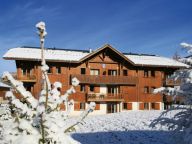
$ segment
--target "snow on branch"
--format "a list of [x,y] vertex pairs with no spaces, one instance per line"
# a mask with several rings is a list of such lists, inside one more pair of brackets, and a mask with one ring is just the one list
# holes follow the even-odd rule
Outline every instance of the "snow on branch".
[[11,84],[16,90],[16,91],[20,93],[22,97],[26,100],[26,102],[32,106],[32,108],[36,108],[38,103],[38,102],[32,95],[28,90],[27,92],[23,85],[23,83],[19,81],[14,79],[12,75],[8,72],[4,72],[2,78],[8,80]]
[[81,124],[82,122],[88,114],[94,111],[96,105],[95,102],[91,102],[89,105],[89,107],[83,112],[82,113],[77,121],[73,124],[67,127],[65,131],[63,132],[67,133],[75,130],[75,127],[79,125],[77,124]]
[[184,43],[184,42],[180,44],[183,48],[192,49],[192,44]]
[[[173,75],[169,78],[174,81],[175,81],[179,80],[180,84],[179,86],[170,88],[171,87],[164,87],[158,88],[154,90],[154,93],[161,93],[169,95],[174,97],[178,96],[182,97],[182,101],[185,105],[179,105],[175,108],[165,111],[161,114],[161,116],[154,120],[151,124],[152,127],[157,126],[155,125],[160,124],[163,126],[165,125],[169,127],[169,129],[174,131],[176,133],[181,133],[183,134],[181,138],[180,137],[182,143],[191,144],[192,142],[192,68],[191,70],[192,62],[192,57],[188,56],[179,60],[191,66],[186,69],[182,69],[175,71]],[[181,42],[181,46],[187,49],[188,53],[192,53],[192,44],[182,43]],[[177,110],[177,113],[171,118],[167,117],[167,115],[173,111]]]

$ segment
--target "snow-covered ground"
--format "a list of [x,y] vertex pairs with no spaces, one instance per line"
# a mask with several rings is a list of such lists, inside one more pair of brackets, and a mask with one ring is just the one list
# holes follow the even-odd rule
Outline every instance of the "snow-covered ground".
[[[128,111],[130,112],[126,112],[111,114],[96,116],[89,116],[89,117],[85,119],[85,123],[81,126],[79,126],[79,128],[76,132],[72,134],[72,137],[83,144],[173,144],[175,139],[172,132],[167,129],[167,127],[163,127],[157,126],[156,128],[152,128],[149,126],[152,121],[160,115],[162,111]],[[168,117],[172,116],[174,114],[170,114]]]
[[[175,144],[175,140],[176,138],[173,132],[169,131],[167,127],[166,126],[162,127],[158,125],[154,128],[150,127],[151,122],[155,119],[159,117],[162,111],[127,111],[129,112],[124,112],[112,114],[92,116],[89,116],[85,119],[83,124],[78,127],[75,132],[74,132],[70,135],[76,140],[83,144]],[[9,121],[0,121],[1,125],[5,125],[4,126],[5,129],[11,126]],[[0,143],[3,138],[2,131],[3,130],[0,126]],[[173,112],[166,116],[170,117],[178,111],[173,111]],[[75,121],[76,117],[73,117],[72,119],[67,122],[68,123]]]

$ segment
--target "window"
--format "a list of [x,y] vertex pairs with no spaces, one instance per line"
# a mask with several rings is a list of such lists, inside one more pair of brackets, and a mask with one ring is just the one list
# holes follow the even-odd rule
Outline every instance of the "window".
[[23,75],[26,75],[27,73],[27,69],[25,68],[24,67],[22,71]]
[[126,111],[127,107],[127,103],[123,103],[123,109],[125,109]]
[[56,67],[56,73],[59,74],[61,73],[61,67]]
[[90,75],[99,75],[99,70],[97,69],[91,69],[90,71]]
[[151,103],[151,109],[155,109],[155,103]]
[[117,74],[117,70],[108,70],[108,75],[111,75],[116,76]]
[[118,87],[116,86],[108,86],[108,93],[111,94],[118,94]]
[[90,91],[93,92],[94,92],[94,85],[90,85]]
[[149,109],[149,103],[144,103],[144,109],[147,110]]
[[146,86],[144,88],[144,93],[149,93],[149,88],[150,87]]
[[85,103],[80,103],[80,110],[85,110]]
[[86,69],[85,68],[81,68],[81,74],[86,74]]
[[151,77],[155,77],[155,71],[153,69],[151,72]]
[[123,70],[123,76],[127,76],[128,75],[128,71],[127,70]]
[[32,75],[32,69],[28,68],[23,68],[22,70],[22,74],[25,75]]
[[103,75],[106,75],[106,71],[103,71]]
[[80,85],[80,90],[81,92],[85,92],[85,85]]
[[151,93],[153,93],[153,92],[156,87],[151,87]]
[[146,70],[144,70],[144,77],[148,77],[149,75],[148,71]]

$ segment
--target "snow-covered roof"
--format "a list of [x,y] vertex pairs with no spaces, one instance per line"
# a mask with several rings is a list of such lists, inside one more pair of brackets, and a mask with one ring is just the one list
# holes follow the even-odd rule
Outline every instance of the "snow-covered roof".
[[[48,61],[77,61],[77,62],[82,58],[89,54],[88,52],[68,50],[50,49],[46,49],[45,52],[45,59]],[[18,59],[35,60],[41,60],[41,49],[37,48],[24,48],[16,47],[18,48],[13,48],[9,50],[8,51],[3,57],[3,58],[8,59]]]
[[[87,51],[79,50],[59,49],[46,49],[45,52],[45,59],[48,61],[69,62],[79,62],[94,54],[95,54],[101,50],[108,47],[115,51],[121,56],[133,64],[137,66],[156,66],[161,67],[159,66],[168,67],[188,67],[187,65],[172,59],[164,57],[152,55],[148,55],[130,54],[124,54],[119,52],[115,49],[109,45],[107,45],[103,47],[99,49],[98,49],[94,52],[90,53]],[[7,52],[3,57],[4,59],[23,60],[35,60],[33,61],[41,60],[41,49],[37,48],[27,47],[19,47],[17,48],[13,48],[7,51]]]
[[151,55],[125,55],[128,59],[132,61],[135,65],[142,65],[155,66],[159,66],[174,67],[187,67],[189,66],[185,64],[177,61],[170,58],[163,57],[159,56]]
[[0,83],[0,87],[9,88],[11,87],[1,82]]

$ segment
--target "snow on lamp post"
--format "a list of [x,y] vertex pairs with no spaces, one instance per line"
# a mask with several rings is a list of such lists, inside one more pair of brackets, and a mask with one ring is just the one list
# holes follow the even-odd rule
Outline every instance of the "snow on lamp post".
[[45,109],[47,109],[48,97],[48,91],[52,90],[51,89],[51,86],[49,80],[47,76],[47,71],[49,68],[46,64],[45,58],[44,45],[45,37],[47,34],[45,26],[45,23],[41,21],[42,22],[40,22],[36,24],[36,28],[38,29],[38,33],[40,38],[40,43],[41,53],[41,57],[42,73],[42,81],[43,79],[42,89],[46,89],[46,98]]
[[44,43],[45,37],[47,34],[45,26],[45,23],[44,22],[40,22],[36,24],[36,28],[38,29],[38,32],[40,39],[41,55],[41,59],[42,63],[43,66],[45,64],[44,49]]

